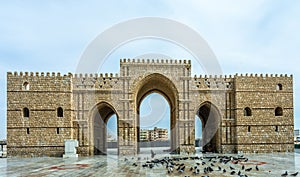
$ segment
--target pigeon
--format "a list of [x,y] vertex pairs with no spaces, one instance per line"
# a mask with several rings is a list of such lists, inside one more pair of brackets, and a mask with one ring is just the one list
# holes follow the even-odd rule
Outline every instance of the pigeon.
[[197,174],[201,173],[200,172],[200,171],[201,170],[197,169],[192,173]]
[[226,169],[223,169],[223,173],[226,173]]
[[233,171],[229,174],[233,175],[237,172]]
[[290,174],[290,176],[297,176],[298,174],[298,172]]
[[230,169],[232,170],[236,169],[230,166]]
[[251,171],[253,169],[251,168],[247,168],[249,169],[245,169],[245,171]]
[[180,170],[179,168],[179,172],[182,173],[184,172],[185,168],[185,166],[183,166]]
[[133,163],[133,166],[137,167],[138,165],[135,163]]
[[258,172],[259,170],[259,169],[257,165],[255,166],[257,167],[255,167]]
[[151,148],[151,158],[154,158],[156,154],[155,154],[153,150]]
[[286,170],[285,173],[281,174],[282,177],[284,177],[288,175],[288,172]]
[[246,169],[245,168],[244,164],[243,166],[242,164],[242,170]]

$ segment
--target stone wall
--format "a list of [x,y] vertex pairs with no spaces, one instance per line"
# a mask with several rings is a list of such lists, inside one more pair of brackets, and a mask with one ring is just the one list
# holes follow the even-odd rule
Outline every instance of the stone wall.
[[[23,156],[27,154],[26,156],[37,156],[59,154],[63,154],[64,139],[72,139],[72,127],[71,123],[72,117],[72,109],[71,92],[72,94],[71,82],[72,74],[61,76],[59,73],[50,75],[50,73],[14,73],[7,73],[7,133],[8,155],[13,156],[19,155]],[[57,117],[57,110],[60,106],[63,110],[63,117]],[[29,109],[29,117],[24,116],[23,108]]]
[[[7,140],[9,156],[62,156],[64,149],[64,139],[75,139],[79,141],[78,153],[83,156],[94,155],[96,149],[105,152],[107,146],[105,132],[106,123],[112,114],[116,114],[118,122],[118,142],[120,155],[137,154],[139,150],[138,138],[139,132],[139,105],[143,98],[149,94],[155,92],[162,94],[170,104],[171,110],[170,122],[171,126],[171,150],[185,152],[194,152],[195,142],[195,116],[199,115],[204,125],[210,127],[206,129],[205,136],[214,133],[213,137],[210,141],[216,152],[234,153],[239,152],[280,152],[293,151],[293,76],[279,75],[268,75],[200,76],[191,77],[191,60],[147,60],[121,59],[120,64],[120,74],[74,74],[60,75],[60,73],[7,73]],[[283,114],[275,117],[275,110],[278,106],[283,109]],[[63,117],[58,117],[57,110],[60,106],[63,110]],[[247,107],[251,110],[251,115],[245,117],[244,112]],[[24,116],[24,108],[29,108],[29,117]],[[96,115],[101,116],[95,120]]]

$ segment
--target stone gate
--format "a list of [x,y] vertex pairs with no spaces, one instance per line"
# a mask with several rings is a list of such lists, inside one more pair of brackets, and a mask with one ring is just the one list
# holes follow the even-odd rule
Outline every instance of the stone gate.
[[121,59],[119,74],[75,74],[45,73],[21,72],[7,73],[7,142],[8,156],[61,156],[64,152],[64,140],[73,139],[79,141],[78,154],[86,155],[106,154],[107,147],[106,126],[108,119],[113,115],[117,115],[118,139],[118,154],[123,155],[133,155],[139,153],[139,134],[140,126],[139,107],[143,99],[148,95],[154,92],[158,93],[165,97],[170,106],[170,152],[186,152],[193,153],[195,149],[195,115],[199,116],[202,122],[202,132],[204,147],[210,151],[223,153],[252,152],[289,152],[294,150],[293,137],[294,120],[293,115],[293,77],[285,75],[262,75],[252,74],[228,76],[191,76],[191,60],[139,60]]

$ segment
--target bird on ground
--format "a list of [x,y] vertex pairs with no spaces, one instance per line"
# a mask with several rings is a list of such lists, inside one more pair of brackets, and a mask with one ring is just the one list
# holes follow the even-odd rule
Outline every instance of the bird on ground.
[[185,166],[183,166],[180,170],[179,168],[179,172],[182,173],[184,172],[185,168]]
[[258,172],[259,170],[259,169],[257,165],[255,166],[257,167],[255,167]]
[[244,164],[243,166],[242,164],[242,170],[246,169],[245,168]]
[[297,176],[298,174],[298,172],[290,174],[290,176]]
[[245,171],[251,171],[253,169],[251,168],[247,168],[249,169],[245,169]]
[[285,173],[281,174],[282,177],[284,177],[288,175],[288,172],[286,170]]
[[153,150],[151,148],[151,158],[154,158],[156,154],[155,154]]
[[223,173],[226,173],[226,169],[223,169]]
[[233,175],[237,172],[233,171],[229,174]]
[[232,170],[236,169],[230,166],[230,169]]
[[136,166],[134,167],[139,166],[135,163],[133,163],[133,166]]
[[192,173],[195,174],[199,174],[201,172],[199,171],[201,170],[197,169]]

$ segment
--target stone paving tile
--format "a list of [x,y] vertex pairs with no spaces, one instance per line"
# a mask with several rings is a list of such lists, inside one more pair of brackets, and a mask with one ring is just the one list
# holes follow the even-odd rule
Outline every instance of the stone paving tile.
[[[28,176],[32,177],[39,176],[69,176],[73,177],[80,176],[93,176],[116,177],[122,176],[126,177],[143,176],[147,177],[168,176],[168,175],[165,166],[159,165],[153,167],[153,169],[143,168],[142,165],[149,159],[148,155],[144,155],[138,156],[142,159],[138,162],[137,158],[127,157],[129,161],[124,161],[125,157],[109,156],[81,157],[73,159],[53,158],[46,157],[42,158],[16,158],[0,159],[0,176]],[[249,172],[245,173],[249,176],[279,176],[286,171],[291,172],[300,172],[300,153],[298,149],[297,153],[285,153],[263,154],[243,154],[250,160],[246,165],[249,167],[255,168],[255,164],[259,164],[259,171],[253,170]],[[184,174],[182,174],[175,172],[169,175],[170,176],[183,176],[187,175],[194,176],[189,170],[188,167],[194,166],[196,162],[200,162],[200,160],[188,160],[183,161],[187,167]],[[209,176],[232,176],[228,172],[224,174],[219,172],[213,171]],[[163,155],[158,155],[154,158],[162,158],[166,156],[173,157],[183,157],[181,156],[174,156],[162,154]],[[228,164],[237,169],[241,168],[241,164]],[[217,164],[223,168],[229,168],[228,165]],[[213,156],[217,156],[221,154],[210,154]],[[136,167],[131,164],[135,163],[139,166]],[[198,176],[204,175],[201,172]],[[197,154],[198,156],[202,156],[202,154]],[[233,156],[237,156],[236,154],[232,154]]]

